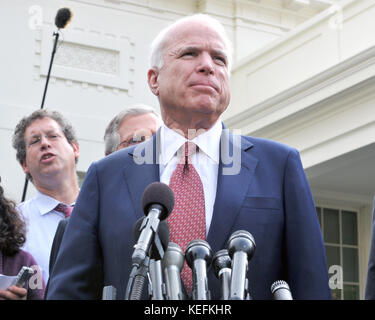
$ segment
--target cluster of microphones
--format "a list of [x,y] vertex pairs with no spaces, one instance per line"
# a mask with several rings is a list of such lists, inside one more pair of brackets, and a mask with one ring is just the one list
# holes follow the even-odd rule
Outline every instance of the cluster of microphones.
[[[143,290],[148,287],[146,295],[148,299],[155,300],[211,300],[211,295],[208,286],[207,272],[211,266],[220,283],[221,300],[252,300],[249,290],[247,275],[248,264],[254,253],[256,247],[254,238],[248,231],[238,230],[231,235],[227,242],[227,248],[219,251],[213,255],[210,246],[205,240],[199,239],[191,241],[186,248],[184,253],[179,245],[169,241],[169,228],[166,219],[173,209],[174,205],[174,194],[167,184],[156,182],[149,185],[145,190],[142,197],[142,205],[145,215],[135,223],[134,230],[135,245],[132,260],[132,266],[125,294],[124,300],[140,300],[145,297]],[[292,300],[292,294],[286,281],[280,280],[272,283],[271,290],[274,300]],[[192,271],[193,283],[190,297],[183,288],[182,281],[180,276],[185,260]],[[103,300],[116,300],[116,288],[107,285],[103,290]]]

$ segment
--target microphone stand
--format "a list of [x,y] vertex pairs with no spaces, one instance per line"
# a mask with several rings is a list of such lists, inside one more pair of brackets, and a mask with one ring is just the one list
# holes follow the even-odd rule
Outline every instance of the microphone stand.
[[[46,80],[43,96],[40,109],[43,109],[46,95],[50,77],[50,75],[55,54],[56,53],[57,43],[59,38],[59,34],[58,32],[54,32],[53,35],[55,38],[52,52],[50,61],[49,68]],[[28,185],[29,180],[26,174],[23,192],[21,202],[25,201]]]
[[158,233],[154,234],[154,240],[152,245],[150,246],[149,253],[143,261],[141,265],[134,264],[131,271],[129,278],[127,287],[125,295],[125,300],[141,300],[141,297],[145,280],[148,276],[148,273],[150,264],[150,260],[151,252],[154,252],[156,260],[161,260],[164,255],[164,250],[161,243]]

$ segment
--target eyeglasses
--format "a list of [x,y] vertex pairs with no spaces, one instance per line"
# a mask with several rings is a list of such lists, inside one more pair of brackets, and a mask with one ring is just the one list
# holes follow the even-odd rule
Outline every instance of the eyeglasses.
[[[37,145],[41,142],[42,138],[42,135],[36,134],[31,137],[30,140],[26,141],[27,146],[29,147]],[[50,141],[59,140],[57,139],[61,138],[61,135],[55,132],[49,132],[43,136]]]
[[146,136],[137,136],[124,141],[120,142],[119,147],[123,147],[123,148],[140,143],[145,141],[146,140]]

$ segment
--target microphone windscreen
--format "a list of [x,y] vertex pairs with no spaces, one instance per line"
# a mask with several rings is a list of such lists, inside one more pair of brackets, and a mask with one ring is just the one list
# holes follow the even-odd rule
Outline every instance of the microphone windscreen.
[[154,182],[147,186],[142,196],[142,207],[146,216],[148,213],[149,207],[154,204],[158,204],[162,206],[164,210],[160,218],[162,220],[166,218],[172,211],[174,206],[174,194],[171,188],[167,184],[159,182]]
[[68,8],[62,8],[58,10],[58,11],[55,18],[55,25],[60,29],[64,29],[71,20],[72,16],[72,11]]

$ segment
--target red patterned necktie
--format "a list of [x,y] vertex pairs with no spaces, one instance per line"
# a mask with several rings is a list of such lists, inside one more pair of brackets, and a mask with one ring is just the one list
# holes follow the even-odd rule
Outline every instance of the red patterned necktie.
[[[206,240],[205,205],[203,186],[198,173],[191,162],[190,157],[195,152],[197,147],[194,143],[186,142],[184,145],[185,151],[181,158],[179,158],[178,164],[171,177],[169,185],[174,192],[175,196],[175,203],[173,211],[167,220],[170,231],[170,241],[179,244],[184,253],[187,246],[192,240],[201,239]],[[192,287],[192,272],[185,261],[181,274],[181,278],[184,283],[186,289],[189,295]]]
[[63,213],[65,216],[65,218],[69,218],[73,209],[74,206],[70,206],[63,203],[59,203],[54,209],[56,211]]

